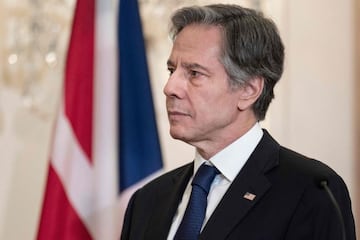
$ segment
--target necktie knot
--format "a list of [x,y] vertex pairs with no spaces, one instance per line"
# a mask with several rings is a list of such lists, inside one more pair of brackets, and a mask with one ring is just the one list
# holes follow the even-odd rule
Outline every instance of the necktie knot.
[[213,181],[215,177],[219,172],[215,167],[208,165],[205,164],[201,165],[194,177],[192,182],[192,186],[196,185],[200,187],[208,194],[211,184]]

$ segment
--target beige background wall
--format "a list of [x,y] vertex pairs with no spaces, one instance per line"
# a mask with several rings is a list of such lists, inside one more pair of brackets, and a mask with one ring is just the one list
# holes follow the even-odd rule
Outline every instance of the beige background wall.
[[[359,69],[360,54],[359,41],[359,0],[320,0],[316,1],[306,0],[269,0],[263,2],[262,7],[265,12],[274,18],[278,25],[286,46],[286,69],[283,77],[276,89],[276,98],[270,109],[266,122],[262,123],[282,144],[314,158],[324,161],[342,175],[348,185],[353,201],[353,208],[360,208],[359,176],[360,170],[358,145],[359,141],[360,98]],[[61,84],[61,75],[68,31],[67,27],[72,15],[61,15],[61,20],[65,27],[61,31],[62,40],[59,44],[58,66],[47,70],[40,89],[44,92],[46,101],[40,101],[36,108],[29,107],[24,99],[20,86],[8,81],[8,48],[10,39],[6,24],[10,17],[9,13],[22,14],[26,9],[26,4],[20,11],[10,11],[16,4],[28,2],[24,0],[2,1],[0,3],[0,173],[0,239],[34,239],[46,174],[47,160],[51,137],[51,131]],[[159,1],[155,8],[147,1],[142,1],[142,14],[148,47],[148,56],[164,160],[167,170],[193,159],[193,148],[169,138],[162,90],[167,78],[166,61],[171,45],[167,37],[167,26],[164,22],[174,7],[171,1]],[[67,4],[68,13],[71,13],[73,1],[63,1]],[[253,1],[227,1],[242,3],[250,6]],[[214,1],[197,1],[201,3],[208,3]],[[190,4],[191,0],[183,3]]]
[[[355,55],[354,60],[355,74],[355,82],[354,95],[355,103],[356,115],[355,122],[356,120],[355,128],[356,134],[355,138],[355,142],[356,156],[355,154],[356,175],[355,182],[360,184],[360,159],[359,161],[360,155],[360,147],[359,149],[360,143],[360,43],[360,5],[360,1],[356,0],[353,11],[355,14]],[[360,235],[360,204],[358,204],[356,209],[356,213],[358,225],[357,234],[358,238]],[[356,190],[355,194],[357,194],[357,201],[360,201],[360,188],[358,184]]]

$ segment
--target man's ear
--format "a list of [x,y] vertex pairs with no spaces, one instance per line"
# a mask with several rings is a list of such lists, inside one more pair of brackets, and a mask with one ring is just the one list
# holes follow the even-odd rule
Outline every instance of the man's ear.
[[263,90],[264,86],[264,79],[261,77],[255,77],[250,80],[243,86],[241,86],[239,90],[240,92],[240,96],[238,104],[238,109],[242,111],[247,109],[251,107],[259,97],[261,94]]

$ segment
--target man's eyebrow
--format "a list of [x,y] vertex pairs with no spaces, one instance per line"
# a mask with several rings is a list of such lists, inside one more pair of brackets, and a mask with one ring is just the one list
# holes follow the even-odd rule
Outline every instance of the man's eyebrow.
[[175,64],[173,62],[172,60],[171,62],[170,58],[168,61],[167,59],[167,66],[174,66]]
[[[207,68],[197,63],[183,63],[180,65],[186,69],[200,69],[204,71],[209,74],[212,72]],[[167,64],[168,68],[170,65],[171,67],[176,65],[173,61],[169,59],[168,61],[167,59]]]
[[200,69],[210,74],[212,72],[209,69],[197,63],[182,63],[182,66],[187,69]]

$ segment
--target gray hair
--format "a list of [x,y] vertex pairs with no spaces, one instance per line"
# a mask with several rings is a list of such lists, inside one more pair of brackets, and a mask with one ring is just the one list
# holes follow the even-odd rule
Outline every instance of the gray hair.
[[241,7],[237,5],[216,4],[214,5],[185,7],[178,10],[172,15],[171,22],[170,37],[174,40],[181,30],[188,25],[193,24],[215,25],[220,27],[223,32],[223,51],[220,59],[229,77],[229,83],[231,87],[242,86],[250,81],[253,77],[262,77],[264,80],[264,87],[262,93],[253,105],[253,110],[258,120],[263,120],[265,116],[270,103],[274,97],[274,86],[280,78],[283,72],[284,52],[284,47],[277,28],[274,22],[270,19],[264,17],[262,13],[251,9]]

